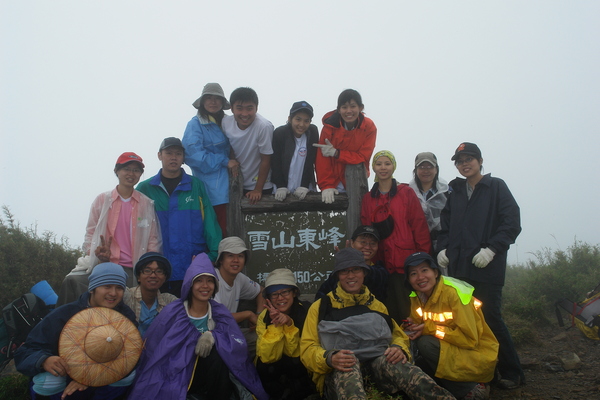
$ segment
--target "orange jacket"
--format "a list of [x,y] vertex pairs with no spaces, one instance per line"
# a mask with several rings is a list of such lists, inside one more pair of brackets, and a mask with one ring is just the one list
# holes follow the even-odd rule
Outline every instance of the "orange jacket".
[[316,170],[318,186],[322,190],[330,188],[336,188],[340,181],[346,187],[345,178],[345,168],[346,164],[357,164],[364,163],[368,176],[370,168],[369,167],[371,156],[374,150],[376,141],[377,129],[372,120],[366,117],[361,113],[359,116],[359,122],[357,127],[350,131],[345,129],[341,120],[340,114],[335,110],[327,113],[322,119],[323,127],[320,137],[319,144],[325,144],[325,139],[328,139],[335,149],[339,150],[339,157],[323,157],[320,150],[317,151],[316,162]]

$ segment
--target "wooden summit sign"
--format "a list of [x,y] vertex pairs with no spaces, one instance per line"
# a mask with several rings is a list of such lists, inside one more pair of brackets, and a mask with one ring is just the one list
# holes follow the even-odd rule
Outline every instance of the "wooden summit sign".
[[321,193],[309,193],[304,200],[300,201],[289,195],[284,202],[278,202],[272,195],[264,196],[258,204],[251,205],[241,195],[241,182],[239,178],[231,180],[228,220],[228,232],[230,236],[238,236],[244,239],[251,253],[244,273],[263,286],[270,271],[279,268],[288,268],[294,272],[299,288],[303,294],[315,293],[333,269],[333,257],[336,246],[342,248],[346,246],[346,241],[359,224],[360,216],[360,203],[362,196],[368,190],[365,169],[361,164],[348,166],[346,172],[348,184],[347,193],[336,195],[334,204],[326,204],[321,201]]

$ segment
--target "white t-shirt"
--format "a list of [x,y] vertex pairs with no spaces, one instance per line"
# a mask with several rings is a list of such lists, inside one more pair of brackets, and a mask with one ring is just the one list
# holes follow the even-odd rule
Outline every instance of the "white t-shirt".
[[[222,122],[222,129],[229,140],[235,154],[236,159],[240,163],[241,169],[244,179],[244,190],[254,190],[257,182],[261,158],[260,155],[273,155],[272,142],[274,127],[269,121],[257,113],[256,118],[250,126],[244,130],[239,129],[233,116],[225,116]],[[263,189],[269,189],[273,186],[270,180],[270,169]]]
[[302,134],[300,138],[294,136],[295,144],[295,149],[290,163],[290,167],[288,177],[288,190],[293,193],[301,184],[307,152],[307,148],[306,145],[307,141],[306,134]]
[[214,300],[224,305],[232,313],[237,312],[240,300],[250,300],[255,299],[260,292],[260,285],[253,281],[248,277],[242,273],[238,274],[233,282],[233,286],[229,286],[223,279],[220,274],[220,270],[215,268],[219,282],[219,289],[215,296]]

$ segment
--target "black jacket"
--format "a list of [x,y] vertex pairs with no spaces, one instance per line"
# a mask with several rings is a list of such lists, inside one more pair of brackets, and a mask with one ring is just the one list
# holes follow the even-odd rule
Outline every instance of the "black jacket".
[[[458,178],[449,183],[452,189],[441,215],[441,223],[442,227],[437,242],[437,252],[446,249],[446,255],[450,260],[448,270],[450,276],[485,283],[504,285],[506,267],[507,253],[510,245],[514,243],[521,230],[520,219],[520,209],[504,181],[498,178],[492,178],[490,174],[486,174],[475,187],[470,199],[467,198],[466,179]],[[496,254],[488,266],[484,268],[476,268],[471,261],[481,248],[490,247]]]
[[[273,151],[271,158],[271,180],[278,188],[287,187],[290,165],[296,145],[294,138],[294,134],[289,123],[274,130],[272,143]],[[308,188],[310,184],[315,184],[315,163],[317,148],[313,146],[313,143],[319,143],[319,138],[318,129],[315,125],[311,124],[306,132],[307,140],[307,152],[300,186]]]

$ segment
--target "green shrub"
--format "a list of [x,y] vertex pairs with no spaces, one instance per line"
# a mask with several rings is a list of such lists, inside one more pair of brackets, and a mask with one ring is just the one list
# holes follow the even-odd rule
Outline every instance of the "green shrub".
[[23,228],[15,220],[8,207],[2,206],[4,218],[0,217],[0,272],[4,278],[0,280],[0,304],[2,308],[11,301],[30,290],[33,285],[42,280],[47,280],[56,292],[65,275],[75,266],[78,257],[82,255],[82,251],[70,247],[67,239],[63,238],[58,243],[54,233],[45,231],[41,236],[34,227]]
[[554,303],[563,298],[567,298],[573,301],[580,301],[584,299],[587,293],[600,283],[600,246],[576,241],[566,251],[546,249],[534,253],[535,259],[527,262],[525,265],[511,266],[507,269],[506,282],[503,293],[504,298],[503,303],[505,319],[515,341],[522,344],[538,342],[536,330],[555,323]]
[[510,312],[504,314],[505,323],[507,324],[514,343],[517,347],[528,345],[542,345],[543,343],[540,337],[539,332],[540,328],[544,328],[540,325],[533,323],[529,320],[520,318],[515,314]]
[[29,378],[23,375],[17,374],[12,374],[0,378],[0,400],[26,400],[30,399],[28,390],[29,384]]

